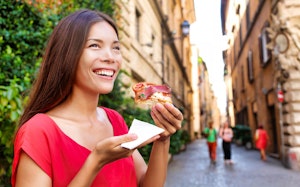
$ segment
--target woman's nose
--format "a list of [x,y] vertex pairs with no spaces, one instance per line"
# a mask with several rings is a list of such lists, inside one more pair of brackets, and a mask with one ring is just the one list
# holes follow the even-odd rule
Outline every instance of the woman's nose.
[[115,62],[114,61],[114,57],[113,53],[111,49],[104,49],[103,54],[102,53],[103,57],[102,58],[104,62],[111,63]]

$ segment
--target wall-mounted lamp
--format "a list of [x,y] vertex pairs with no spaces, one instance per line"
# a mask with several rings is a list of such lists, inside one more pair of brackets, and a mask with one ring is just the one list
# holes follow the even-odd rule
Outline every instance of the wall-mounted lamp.
[[169,39],[163,41],[164,44],[170,43],[174,41],[175,40],[179,39],[183,39],[185,37],[189,35],[190,31],[190,25],[188,21],[186,20],[185,20],[181,23],[181,27],[182,35],[178,37],[172,37]]
[[185,19],[181,25],[182,33],[182,34],[184,37],[188,35],[189,35],[190,29],[190,25],[188,21],[186,20]]

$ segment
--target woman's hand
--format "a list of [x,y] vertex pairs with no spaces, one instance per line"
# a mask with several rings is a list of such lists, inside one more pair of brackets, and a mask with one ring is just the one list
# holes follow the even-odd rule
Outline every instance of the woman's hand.
[[[110,137],[98,142],[93,150],[86,160],[84,164],[80,170],[68,186],[91,186],[94,179],[100,170],[107,164],[120,159],[128,157],[132,155],[136,160],[138,154],[140,158],[140,163],[139,167],[145,167],[140,169],[144,172],[146,170],[147,166],[142,157],[136,149],[128,149],[121,146],[122,143],[133,141],[137,139],[137,134],[126,134],[124,135]],[[156,140],[160,136],[156,136],[144,143],[149,143]]]
[[137,136],[134,134],[126,134],[124,135],[116,136],[105,139],[97,143],[96,147],[95,148],[92,153],[97,161],[100,168],[104,166],[106,164],[112,162],[116,160],[130,156],[134,151],[135,149],[129,150],[131,149],[124,148],[120,145],[123,143],[133,141],[137,139]]
[[181,128],[181,124],[183,119],[183,116],[181,112],[173,105],[169,103],[162,104],[158,103],[154,105],[151,110],[151,115],[156,125],[161,128],[165,129],[165,131],[164,132],[160,134],[160,139],[158,140],[164,140],[171,136],[173,134],[178,130]]

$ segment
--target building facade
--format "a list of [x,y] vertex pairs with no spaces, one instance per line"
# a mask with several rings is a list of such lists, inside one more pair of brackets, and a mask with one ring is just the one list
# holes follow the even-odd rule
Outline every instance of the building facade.
[[248,125],[252,130],[252,138],[258,125],[262,124],[269,134],[270,140],[267,150],[269,155],[280,158],[285,166],[292,169],[300,170],[300,104],[299,87],[300,83],[299,66],[300,60],[299,56],[300,38],[299,30],[300,20],[300,2],[292,0],[259,0],[255,1],[245,0],[222,0],[223,16],[223,28],[224,32],[228,37],[228,48],[224,53],[224,60],[226,63],[226,73],[225,78],[228,91],[227,95],[228,101],[227,108],[228,118],[232,121],[230,123]]
[[121,78],[128,86],[128,94],[132,96],[131,85],[135,83],[144,81],[159,84],[165,84],[171,87],[172,91],[172,98],[174,105],[178,107],[183,112],[186,123],[184,127],[190,134],[193,139],[194,133],[194,126],[196,118],[194,100],[194,91],[192,85],[192,50],[188,33],[185,33],[185,24],[192,24],[195,20],[194,4],[192,0],[116,0],[119,10],[116,15],[117,24],[120,29],[120,40],[122,45],[123,61],[123,69],[129,74]]
[[200,135],[203,131],[205,127],[208,127],[208,123],[209,121],[213,121],[215,129],[219,129],[221,125],[221,120],[222,122],[220,111],[217,105],[217,98],[216,98],[212,89],[212,86],[209,79],[209,74],[205,61],[204,62],[200,56],[198,59],[198,64],[199,78],[198,76],[199,82],[198,87],[199,91],[200,111],[200,124],[199,133]]

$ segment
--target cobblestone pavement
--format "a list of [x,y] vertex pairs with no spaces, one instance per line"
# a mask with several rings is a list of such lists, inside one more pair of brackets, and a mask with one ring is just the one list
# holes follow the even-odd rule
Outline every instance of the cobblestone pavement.
[[278,159],[268,157],[266,163],[260,160],[259,152],[256,150],[247,150],[243,147],[232,144],[232,159],[235,163],[232,165],[225,165],[223,161],[223,153],[221,147],[221,140],[218,141],[217,156],[217,161],[216,165],[211,165],[209,159],[205,139],[199,139],[201,140],[196,140],[187,146],[186,150],[177,155],[173,156],[173,157],[169,164],[167,179],[165,187],[203,187],[201,186],[210,187],[300,187],[300,172],[291,170],[284,167]]

